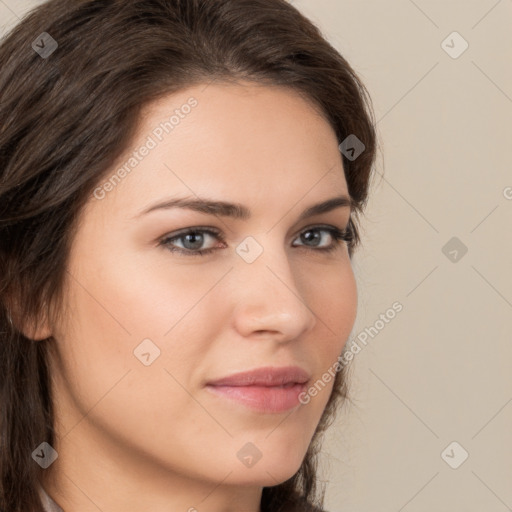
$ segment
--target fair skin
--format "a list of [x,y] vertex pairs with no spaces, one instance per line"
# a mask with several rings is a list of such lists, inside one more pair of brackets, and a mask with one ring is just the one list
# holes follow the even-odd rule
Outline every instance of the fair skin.
[[[45,490],[67,512],[162,512],[166,511],[259,512],[262,488],[284,482],[298,470],[329,397],[333,380],[306,405],[299,404],[286,412],[259,412],[207,391],[206,381],[264,366],[299,366],[310,372],[312,383],[331,367],[340,354],[355,322],[357,291],[346,242],[338,243],[325,229],[315,229],[319,247],[336,246],[332,252],[321,252],[303,233],[320,224],[344,230],[350,218],[350,208],[344,206],[300,220],[303,210],[332,198],[348,194],[338,143],[330,125],[308,101],[289,89],[244,83],[234,84],[214,83],[205,88],[205,83],[162,98],[147,108],[129,152],[141,147],[156,126],[194,95],[199,104],[102,200],[92,197],[81,214],[80,225],[71,249],[65,291],[66,314],[45,324],[33,338],[55,337],[50,368],[55,406],[58,459],[43,473]],[[181,208],[159,209],[140,216],[144,209],[167,198],[198,197],[243,204],[252,214],[247,220],[216,216]],[[159,239],[183,229],[200,226],[219,229],[224,241],[206,233],[200,249],[215,248],[214,252],[203,256],[181,255],[157,243]],[[146,367],[132,351],[147,337],[161,350],[160,356]],[[250,235],[264,248],[256,260],[249,264],[235,250]],[[253,467],[244,466],[236,453],[250,441],[263,455]],[[191,246],[182,238],[172,243],[183,250]],[[127,160],[122,156],[108,177]]]

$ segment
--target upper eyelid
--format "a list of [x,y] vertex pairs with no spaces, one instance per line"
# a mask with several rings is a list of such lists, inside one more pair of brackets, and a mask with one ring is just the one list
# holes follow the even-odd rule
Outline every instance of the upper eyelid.
[[[196,231],[200,231],[212,233],[220,236],[224,235],[221,229],[211,226],[203,226],[199,225],[197,226],[192,226],[183,228],[169,233],[163,236],[168,237],[180,236],[187,233]],[[323,228],[328,229],[337,229],[342,230],[347,229],[350,225],[350,220],[345,227],[339,227],[333,224],[323,223],[311,224],[302,228],[297,232],[300,233],[308,229],[319,229]]]
[[[219,238],[221,241],[225,241],[226,238],[221,230],[217,228],[205,226],[192,226],[194,227],[183,228],[177,231],[167,234],[160,238],[160,241],[163,242],[181,238],[192,232],[201,232],[209,234]],[[313,224],[304,227],[295,234],[295,237],[301,234],[302,232],[313,229],[324,230],[329,231],[338,230],[342,232],[350,229],[350,222],[348,222],[346,227],[341,228],[334,225],[324,224]]]

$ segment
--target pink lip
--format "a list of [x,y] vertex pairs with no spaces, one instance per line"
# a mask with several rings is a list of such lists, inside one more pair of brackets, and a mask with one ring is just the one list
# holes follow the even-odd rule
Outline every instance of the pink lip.
[[236,401],[250,408],[260,412],[271,413],[283,412],[292,408],[299,404],[299,395],[306,389],[306,385],[311,377],[309,373],[301,368],[293,366],[280,368],[272,367],[264,367],[254,370],[235,374],[207,383],[206,388],[217,395]]

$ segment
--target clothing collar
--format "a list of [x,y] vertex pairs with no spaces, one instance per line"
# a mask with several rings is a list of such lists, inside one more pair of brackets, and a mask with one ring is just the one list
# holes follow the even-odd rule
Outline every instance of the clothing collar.
[[39,487],[39,492],[40,496],[45,512],[64,512],[62,508],[48,495],[42,486]]

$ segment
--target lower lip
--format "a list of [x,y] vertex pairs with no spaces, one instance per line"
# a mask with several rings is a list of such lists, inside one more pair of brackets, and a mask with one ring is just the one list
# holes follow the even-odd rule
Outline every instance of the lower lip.
[[266,413],[276,413],[288,411],[296,406],[300,403],[299,396],[306,388],[306,384],[297,384],[287,387],[246,386],[221,386],[207,385],[206,388],[210,391],[218,395],[240,403],[256,411]]

